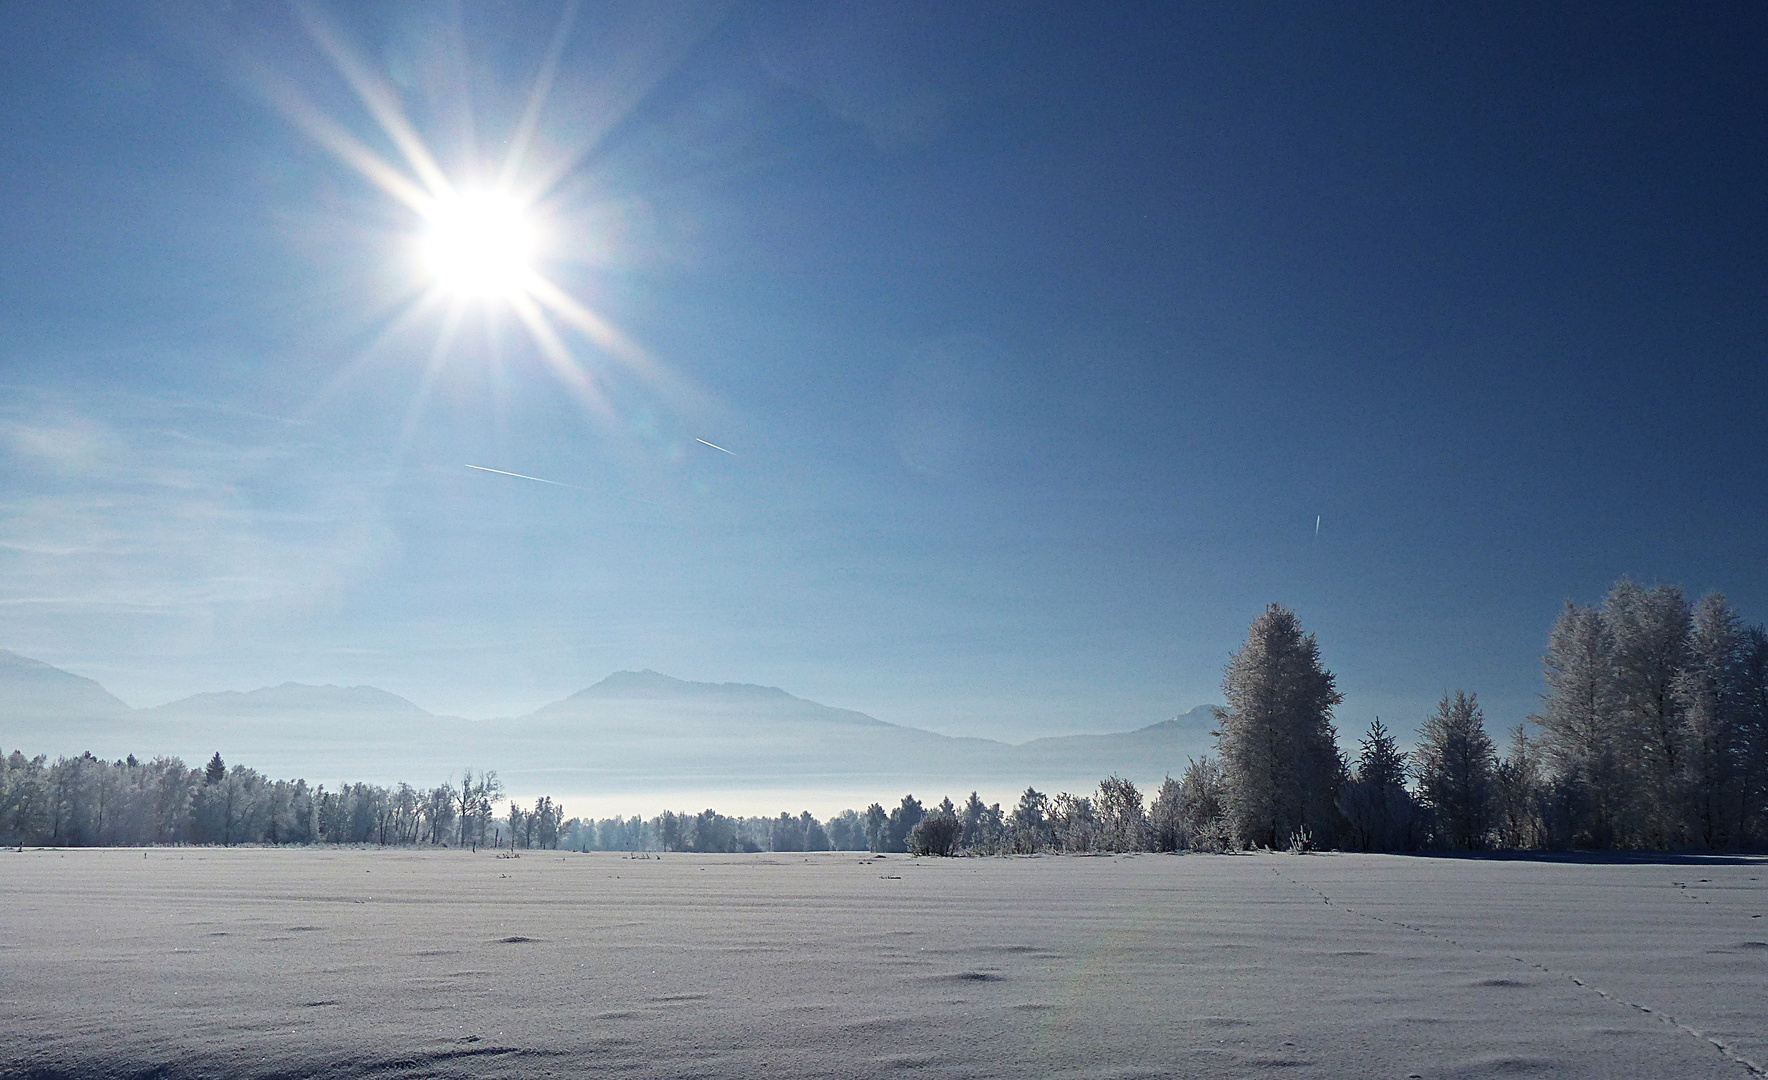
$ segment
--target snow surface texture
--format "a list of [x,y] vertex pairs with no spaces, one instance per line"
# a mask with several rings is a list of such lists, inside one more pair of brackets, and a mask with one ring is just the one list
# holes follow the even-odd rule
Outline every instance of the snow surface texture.
[[0,852],[0,1077],[298,1077],[302,1076],[965,1077],[1749,1077],[1768,1062],[1768,862],[1741,858],[1564,862],[1334,855],[1144,856],[932,860],[852,854],[624,857],[617,854],[284,850],[156,849]]

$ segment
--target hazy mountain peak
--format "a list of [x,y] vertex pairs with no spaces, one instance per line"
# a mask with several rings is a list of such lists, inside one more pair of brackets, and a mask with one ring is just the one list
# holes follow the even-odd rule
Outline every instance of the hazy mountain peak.
[[1176,729],[1212,731],[1216,723],[1215,709],[1219,706],[1209,705],[1200,705],[1167,720],[1161,721],[1137,730],[1144,731],[1155,731]]
[[782,689],[751,684],[695,682],[678,679],[649,669],[637,671],[621,671],[613,673],[594,685],[572,695],[568,700],[591,698],[622,698],[734,697],[786,699],[793,697]]
[[163,709],[182,711],[272,710],[293,709],[361,713],[428,715],[427,711],[398,695],[371,686],[361,685],[347,687],[286,682],[279,685],[245,692],[227,691],[197,694],[159,707]]
[[61,671],[45,663],[5,649],[0,649],[0,671]]
[[98,682],[7,650],[0,649],[0,702],[19,712],[47,711],[75,715],[103,715],[129,711],[128,705],[108,692]]

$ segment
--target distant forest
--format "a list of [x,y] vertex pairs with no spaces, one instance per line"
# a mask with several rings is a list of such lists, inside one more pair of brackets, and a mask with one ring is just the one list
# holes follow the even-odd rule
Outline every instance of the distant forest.
[[859,850],[935,855],[1286,848],[1379,851],[1571,848],[1758,849],[1768,844],[1768,631],[1746,626],[1720,595],[1710,594],[1691,604],[1676,586],[1642,587],[1623,579],[1596,607],[1567,604],[1548,635],[1542,710],[1511,732],[1500,754],[1473,692],[1448,693],[1421,726],[1419,744],[1409,755],[1378,720],[1368,727],[1354,761],[1338,745],[1332,712],[1342,699],[1313,639],[1289,610],[1273,604],[1254,621],[1225,673],[1216,754],[1197,760],[1146,798],[1133,782],[1113,775],[1085,795],[1026,790],[1009,811],[978,796],[927,806],[912,796],[819,820],[808,812],[734,818],[712,810],[596,820],[571,818],[548,796],[527,807],[506,801],[495,772],[467,772],[435,788],[346,784],[334,789],[275,779],[215,756],[201,769],[172,758],[107,762],[87,754],[51,762],[14,750],[0,767],[0,845],[129,846],[164,844],[361,844],[716,852]]

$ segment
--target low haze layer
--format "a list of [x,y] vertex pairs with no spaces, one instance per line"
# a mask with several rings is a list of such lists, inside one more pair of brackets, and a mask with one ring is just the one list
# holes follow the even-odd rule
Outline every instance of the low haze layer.
[[177,755],[196,765],[215,753],[275,777],[373,782],[437,782],[467,767],[497,770],[517,799],[549,794],[566,802],[572,814],[605,815],[699,808],[709,802],[728,812],[763,813],[810,808],[823,815],[912,791],[936,799],[981,789],[991,801],[1008,802],[1027,785],[1087,792],[1106,774],[1122,774],[1149,788],[1209,749],[1214,717],[1208,706],[1131,732],[1043,738],[1016,745],[978,738],[954,738],[811,702],[768,686],[684,682],[652,671],[616,673],[583,691],[517,718],[475,719],[433,715],[401,697],[373,688],[285,684],[249,692],[204,693],[149,709],[130,709],[93,682],[11,654],[0,654],[0,744],[34,754]]

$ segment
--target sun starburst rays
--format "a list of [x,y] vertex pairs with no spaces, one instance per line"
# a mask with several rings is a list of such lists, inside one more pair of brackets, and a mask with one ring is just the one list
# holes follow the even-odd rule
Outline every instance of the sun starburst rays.
[[[579,349],[617,363],[653,384],[669,382],[635,341],[548,276],[542,264],[569,254],[542,206],[573,166],[529,162],[540,121],[553,87],[576,7],[565,8],[509,139],[502,161],[475,174],[451,176],[405,111],[400,94],[314,6],[297,7],[299,22],[397,153],[390,159],[321,108],[292,81],[261,65],[252,66],[251,78],[272,105],[329,154],[370,182],[413,215],[402,245],[406,253],[404,283],[373,341],[334,384],[438,310],[442,315],[399,439],[407,441],[451,350],[461,343],[462,322],[472,317],[484,321],[489,343],[511,314],[549,374],[590,413],[605,420],[610,411],[601,376]],[[496,382],[502,365],[489,349],[482,364]],[[580,160],[582,147],[566,158]]]

